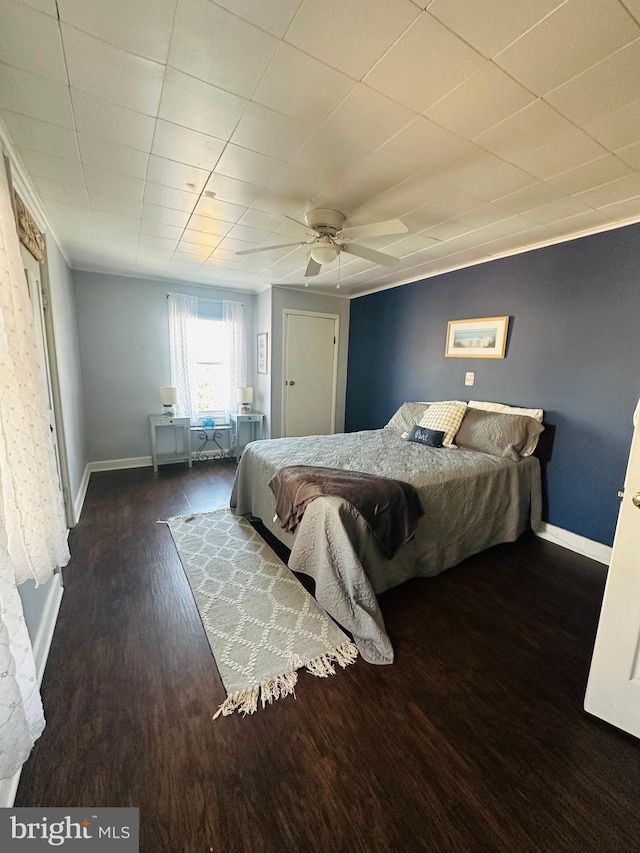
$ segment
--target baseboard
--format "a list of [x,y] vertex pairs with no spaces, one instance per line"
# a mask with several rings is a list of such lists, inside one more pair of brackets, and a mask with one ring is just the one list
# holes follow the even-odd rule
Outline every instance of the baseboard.
[[89,464],[87,464],[84,470],[82,479],[73,506],[75,523],[77,524],[80,519],[89,482],[90,476],[90,471]]
[[62,577],[59,572],[54,576],[43,612],[42,618],[38,627],[37,633],[32,645],[36,667],[36,672],[39,686],[41,684],[53,636],[59,610],[63,593]]
[[612,548],[603,544],[547,523],[543,522],[535,533],[540,537],[608,566],[611,561]]
[[89,473],[105,471],[117,470],[152,466],[152,460],[151,456],[138,457],[118,459],[98,461],[88,463]]
[[[43,614],[33,645],[33,650],[38,684],[39,688],[41,685],[51,644],[63,593],[63,588],[60,574],[56,574],[52,583]],[[0,780],[0,808],[11,808],[14,804],[22,770],[21,766],[10,779]]]

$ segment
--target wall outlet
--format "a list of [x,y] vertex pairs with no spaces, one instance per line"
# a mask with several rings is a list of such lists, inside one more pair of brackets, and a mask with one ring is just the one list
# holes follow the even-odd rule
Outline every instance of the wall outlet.
[[475,373],[473,372],[467,372],[465,375],[465,386],[472,386],[474,385],[475,377]]

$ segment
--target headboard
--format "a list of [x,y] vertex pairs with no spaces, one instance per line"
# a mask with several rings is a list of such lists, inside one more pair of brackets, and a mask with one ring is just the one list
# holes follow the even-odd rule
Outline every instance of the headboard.
[[545,428],[538,438],[538,443],[534,452],[533,455],[538,458],[541,462],[545,463],[550,461],[551,457],[556,428],[555,425],[542,422]]

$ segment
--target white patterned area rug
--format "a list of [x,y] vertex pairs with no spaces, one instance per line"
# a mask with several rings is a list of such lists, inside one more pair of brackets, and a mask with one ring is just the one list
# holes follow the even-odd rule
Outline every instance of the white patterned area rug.
[[263,706],[272,701],[294,693],[298,669],[304,667],[315,676],[324,677],[335,674],[335,664],[345,667],[356,660],[358,650],[248,522],[225,508],[212,512],[169,519],[168,524],[193,593],[209,643],[228,697],[213,717],[229,715],[237,710],[245,714],[255,712],[260,701]]

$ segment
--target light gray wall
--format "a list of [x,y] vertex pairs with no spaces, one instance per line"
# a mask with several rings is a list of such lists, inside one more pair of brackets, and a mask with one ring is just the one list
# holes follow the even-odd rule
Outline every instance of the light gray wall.
[[268,333],[267,344],[268,348],[267,357],[267,374],[257,374],[257,363],[254,358],[253,369],[255,375],[253,380],[254,394],[254,409],[265,413],[264,432],[264,438],[271,437],[271,354],[273,346],[272,319],[272,292],[270,288],[256,295],[255,310],[254,343],[257,348],[257,334],[264,332]]
[[348,299],[331,295],[323,295],[283,288],[273,287],[272,292],[272,326],[271,371],[271,437],[280,437],[282,433],[283,373],[284,347],[284,310],[288,308],[339,315],[338,367],[336,409],[336,432],[344,431],[350,307],[350,303]]
[[77,499],[88,460],[85,428],[84,397],[81,371],[76,308],[72,273],[54,240],[47,238],[47,264],[50,305],[54,334],[54,341],[61,407],[60,413],[65,445],[72,504]]
[[91,462],[145,457],[150,455],[148,415],[161,413],[157,387],[170,384],[170,368],[167,296],[168,292],[180,292],[204,298],[237,300],[244,304],[248,343],[248,365],[255,365],[254,328],[254,295],[192,284],[138,279],[107,274],[73,271],[78,321],[78,332],[86,414],[88,457]]

